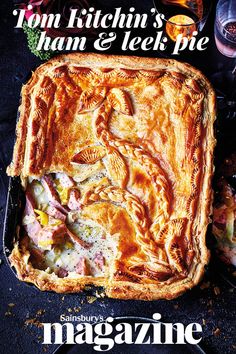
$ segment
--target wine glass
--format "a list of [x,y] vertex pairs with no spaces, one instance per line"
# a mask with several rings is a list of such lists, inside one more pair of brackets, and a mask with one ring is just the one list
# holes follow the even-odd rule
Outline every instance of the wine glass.
[[219,107],[225,107],[226,118],[231,119],[235,119],[236,115],[236,60],[233,58],[236,58],[236,0],[219,0],[217,4],[215,21],[214,30],[215,40],[217,48],[221,54],[234,60],[232,63],[233,68],[231,71],[227,70],[218,72],[212,76],[212,80],[218,95],[218,101]]
[[219,51],[224,55],[232,58],[236,58],[236,0],[219,0],[216,10],[215,26],[214,27],[215,39],[216,45]]
[[180,33],[184,37],[191,39],[193,32],[197,31],[198,33],[202,31],[207,19],[209,13],[211,8],[212,0],[154,0],[154,5],[158,13],[165,15],[164,22],[165,20],[164,31],[165,35],[167,35],[167,38],[171,39],[173,46],[178,36]]

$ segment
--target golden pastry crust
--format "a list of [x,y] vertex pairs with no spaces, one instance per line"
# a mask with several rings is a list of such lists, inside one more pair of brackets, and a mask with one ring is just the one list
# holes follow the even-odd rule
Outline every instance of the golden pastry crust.
[[117,298],[153,300],[162,298],[171,299],[181,294],[198,283],[204,272],[204,266],[208,263],[209,255],[205,242],[205,236],[211,210],[211,177],[213,173],[213,151],[215,143],[213,128],[215,117],[215,95],[209,83],[201,73],[189,65],[172,60],[76,53],[57,57],[39,67],[33,74],[31,80],[22,88],[22,101],[12,164],[8,168],[8,175],[26,177],[31,176],[40,177],[47,173],[64,172],[71,176],[79,175],[76,163],[94,166],[103,160],[109,179],[108,185],[88,185],[83,191],[81,199],[83,217],[100,223],[107,231],[111,238],[118,233],[117,254],[107,277],[77,276],[61,278],[34,268],[29,260],[30,254],[26,246],[20,242],[16,244],[10,257],[20,279],[31,282],[43,290],[53,290],[59,292],[78,292],[87,284],[103,285],[108,296]]

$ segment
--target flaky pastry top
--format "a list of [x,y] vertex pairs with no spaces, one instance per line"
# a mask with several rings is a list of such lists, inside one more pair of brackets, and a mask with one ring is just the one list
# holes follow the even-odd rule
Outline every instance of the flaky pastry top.
[[[213,150],[215,142],[213,134],[213,124],[215,117],[215,97],[211,86],[201,73],[189,65],[172,60],[87,54],[69,54],[53,59],[39,67],[33,74],[29,82],[23,87],[19,121],[17,127],[17,136],[12,164],[8,167],[8,175],[25,177],[32,176],[37,178],[50,173],[63,172],[75,178],[84,173],[84,167],[96,169],[100,163],[106,169],[109,183],[88,186],[82,194],[81,200],[83,217],[98,223],[104,227],[111,236],[116,235],[118,251],[108,277],[98,281],[106,287],[106,292],[110,297],[148,299],[173,298],[200,281],[209,257],[205,242],[205,235],[211,209],[211,177],[213,173]],[[24,279],[35,282],[41,289],[61,291],[78,291],[88,283],[98,283],[97,280],[83,278],[73,279],[53,279],[49,276],[31,269],[30,274],[19,261],[23,251],[18,248],[13,251],[12,262],[20,274],[24,273]]]

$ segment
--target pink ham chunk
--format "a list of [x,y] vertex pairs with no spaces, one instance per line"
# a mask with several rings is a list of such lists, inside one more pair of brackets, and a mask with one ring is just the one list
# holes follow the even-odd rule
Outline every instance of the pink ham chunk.
[[42,229],[41,225],[37,219],[36,220],[36,216],[34,210],[37,206],[35,201],[29,190],[26,190],[25,197],[26,195],[26,202],[25,209],[23,215],[23,217],[27,216],[29,217],[33,217],[33,221],[30,223],[26,225],[24,225],[24,227],[28,235],[36,245],[38,241],[38,234],[41,230]]
[[105,259],[101,251],[99,253],[98,251],[95,255],[94,259],[93,259],[97,267],[101,270],[102,270],[105,264]]
[[47,250],[51,250],[53,247],[55,245],[63,243],[65,240],[65,235],[69,236],[72,241],[78,244],[82,247],[87,249],[91,247],[93,245],[86,242],[81,239],[66,227],[65,223],[55,226],[46,226],[40,230],[39,234],[38,235],[38,246],[43,249]]
[[68,276],[68,271],[65,269],[61,267],[60,268],[59,267],[57,271],[57,275],[59,278],[63,278]]
[[80,191],[77,189],[73,188],[72,190],[71,188],[68,204],[68,206],[70,210],[79,210],[81,209],[80,196]]
[[61,244],[64,240],[66,233],[67,230],[64,224],[60,224],[62,225],[52,226],[46,226],[40,230],[39,234],[38,235],[38,246],[43,249],[46,250],[50,250],[52,249],[54,245]]
[[38,235],[42,228],[38,220],[36,220],[30,224],[24,225],[24,227],[28,235],[37,246],[38,240]]
[[89,266],[85,257],[83,256],[81,257],[80,257],[79,261],[76,266],[76,273],[84,276],[86,275],[90,275],[90,271]]
[[67,188],[72,188],[75,184],[74,180],[69,176],[64,173],[56,173],[56,178],[58,178],[62,187]]
[[41,182],[51,201],[58,202],[60,203],[60,199],[58,194],[54,186],[53,181],[53,180],[50,175],[46,175],[42,177]]
[[52,204],[50,204],[46,211],[46,213],[50,216],[51,216],[56,219],[58,219],[64,222],[65,222],[66,218],[66,215],[63,213],[56,207]]
[[26,215],[30,215],[34,214],[34,209],[38,208],[37,207],[36,201],[35,201],[33,196],[29,190],[30,189],[27,189],[25,195],[26,198],[26,202],[24,214]]
[[67,234],[73,242],[77,243],[78,244],[82,247],[86,249],[88,249],[92,247],[92,243],[89,243],[83,240],[77,235],[75,234],[67,228],[66,231],[67,229]]
[[55,187],[54,188],[53,180],[50,175],[46,175],[42,177],[41,181],[43,186],[49,197],[51,204],[57,208],[59,210],[66,215],[68,212],[68,208],[61,205],[61,202],[59,196]]

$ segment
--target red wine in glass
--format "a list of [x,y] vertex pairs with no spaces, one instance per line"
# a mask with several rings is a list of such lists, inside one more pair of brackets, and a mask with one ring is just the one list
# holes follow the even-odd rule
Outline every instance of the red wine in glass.
[[[216,11],[215,25],[214,27],[215,39],[216,45],[218,49],[223,55],[233,59],[234,58],[236,58],[236,0],[219,0],[217,4]],[[235,119],[236,111],[236,64],[235,59],[232,62],[232,70],[223,70],[214,74],[212,77],[212,81],[218,95],[218,101],[223,102],[224,106],[224,110],[227,114],[227,118]]]
[[218,25],[216,20],[215,29],[215,39],[218,50],[224,55],[228,57],[232,57],[232,58],[236,57],[236,16],[235,19],[231,19],[226,22],[220,26]]

